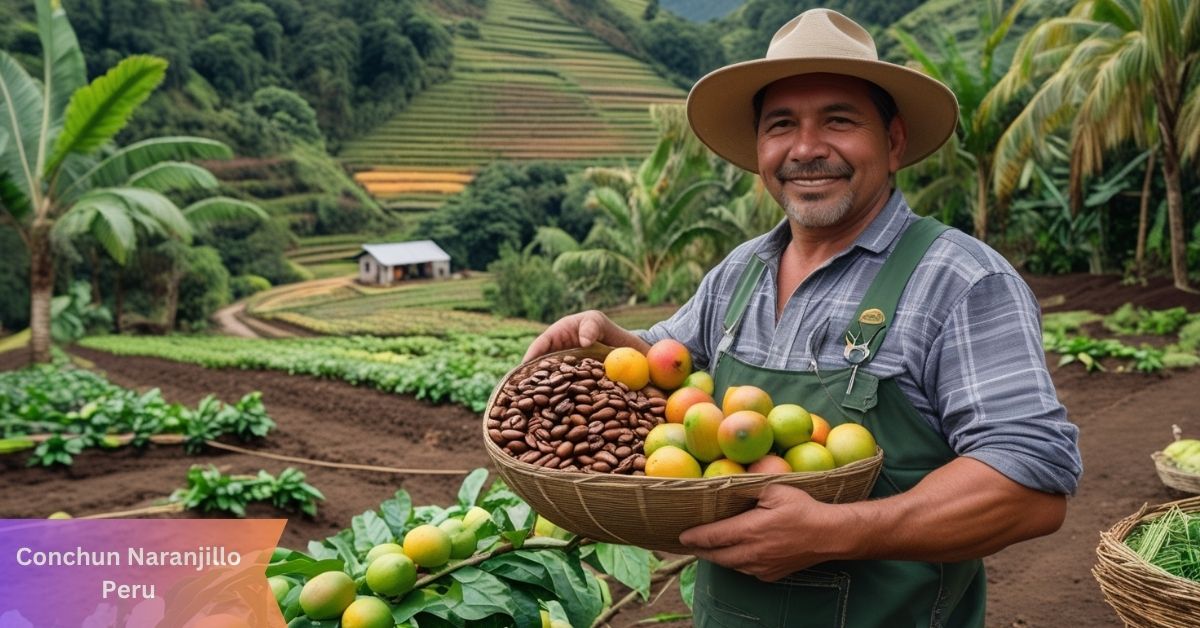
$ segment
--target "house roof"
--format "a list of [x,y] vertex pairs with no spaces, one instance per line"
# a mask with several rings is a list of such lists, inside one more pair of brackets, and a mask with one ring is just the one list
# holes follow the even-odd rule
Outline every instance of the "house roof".
[[435,243],[431,240],[421,240],[408,242],[394,243],[366,244],[362,245],[363,251],[359,256],[365,253],[371,255],[380,263],[387,266],[392,266],[437,261],[450,262],[450,256]]

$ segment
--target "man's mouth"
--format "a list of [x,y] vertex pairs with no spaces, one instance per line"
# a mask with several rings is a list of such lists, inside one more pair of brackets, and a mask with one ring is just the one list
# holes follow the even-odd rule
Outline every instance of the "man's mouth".
[[843,178],[841,177],[825,177],[819,178],[808,177],[804,178],[796,178],[784,179],[784,182],[793,184],[802,187],[819,187],[831,184]]

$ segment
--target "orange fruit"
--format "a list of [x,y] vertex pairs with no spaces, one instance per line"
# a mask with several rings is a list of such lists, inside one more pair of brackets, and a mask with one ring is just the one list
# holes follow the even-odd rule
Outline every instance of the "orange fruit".
[[666,421],[673,423],[682,423],[687,410],[694,404],[704,402],[713,403],[713,397],[699,388],[685,387],[674,391],[667,399],[664,411]]
[[692,456],[682,449],[668,445],[658,449],[646,459],[644,471],[647,476],[658,477],[685,478],[701,478],[701,471],[699,463]]
[[810,414],[813,424],[813,430],[810,440],[819,444],[824,445],[826,441],[826,436],[830,430],[830,424],[822,417],[814,413]]
[[611,380],[625,384],[631,390],[639,390],[647,385],[649,381],[649,364],[645,355],[632,347],[619,347],[612,350],[606,357],[604,361],[604,368],[606,376]]
[[750,410],[741,410],[728,415],[721,422],[717,431],[717,441],[722,452],[731,460],[744,464],[752,463],[767,454],[773,445],[773,436],[769,422],[763,414]]
[[768,454],[748,466],[745,470],[750,473],[758,473],[779,474],[793,472],[790,464],[783,458],[777,455],[772,454]]
[[686,448],[686,438],[684,425],[679,423],[668,423],[657,424],[647,435],[643,447],[644,454],[648,456],[661,447],[669,445],[681,448]]
[[692,362],[689,350],[681,343],[673,339],[668,338],[659,341],[652,345],[645,355],[649,366],[649,377],[654,386],[664,390],[673,390],[680,387],[692,371]]
[[740,464],[729,459],[721,458],[708,464],[703,474],[704,478],[747,473],[747,469]]
[[751,410],[764,416],[769,415],[774,406],[773,402],[769,394],[762,389],[751,385],[744,385],[730,388],[726,391],[721,408],[727,417],[741,410]]
[[686,450],[700,462],[711,462],[724,456],[718,441],[718,430],[725,417],[715,404],[707,402],[701,402],[691,406],[685,414],[683,424],[685,435]]

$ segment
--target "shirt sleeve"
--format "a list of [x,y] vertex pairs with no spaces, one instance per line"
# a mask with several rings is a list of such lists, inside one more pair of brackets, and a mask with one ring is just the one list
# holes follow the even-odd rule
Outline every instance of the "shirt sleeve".
[[1078,447],[1078,428],[1067,419],[1066,409],[1058,400],[1048,369],[1042,344],[1039,305],[1023,280],[1010,273],[996,273],[982,277],[961,296],[931,347],[923,380],[927,391],[937,391],[934,400],[947,441],[956,453],[982,461],[1023,486],[1051,493],[1074,494],[1083,468]]

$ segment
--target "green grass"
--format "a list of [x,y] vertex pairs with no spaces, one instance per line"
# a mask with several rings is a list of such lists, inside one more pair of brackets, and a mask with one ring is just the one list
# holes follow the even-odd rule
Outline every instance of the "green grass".
[[358,271],[358,264],[354,262],[327,262],[329,263],[309,264],[304,265],[313,275],[315,279],[322,279],[342,276],[355,275]]
[[31,334],[30,329],[26,329],[0,339],[0,353],[22,348],[27,347]]

